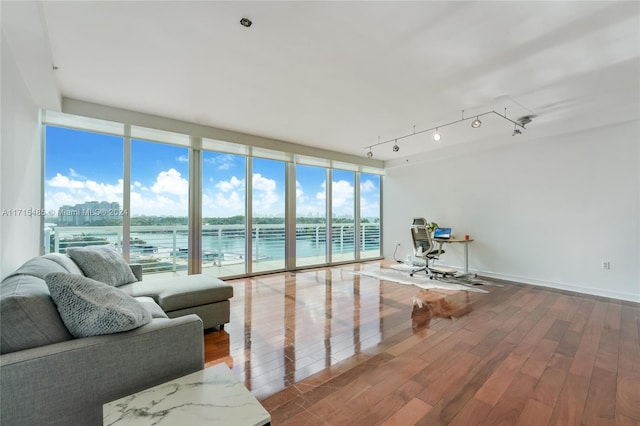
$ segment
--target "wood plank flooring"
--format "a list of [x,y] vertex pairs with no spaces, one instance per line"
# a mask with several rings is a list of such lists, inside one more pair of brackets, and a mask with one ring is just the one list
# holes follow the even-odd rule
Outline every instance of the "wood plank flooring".
[[356,271],[390,266],[385,261],[262,276],[230,281],[236,294],[231,301],[231,320],[224,330],[205,333],[205,355],[207,366],[225,361],[272,415],[272,425],[640,425],[640,304],[507,282],[482,287],[491,293],[427,291],[352,273]]

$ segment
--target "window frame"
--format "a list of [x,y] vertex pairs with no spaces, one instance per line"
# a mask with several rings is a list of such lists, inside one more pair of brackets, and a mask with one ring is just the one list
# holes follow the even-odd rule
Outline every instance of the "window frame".
[[[244,155],[246,159],[245,213],[246,230],[250,230],[253,198],[253,189],[251,185],[253,174],[251,164],[254,158],[277,160],[285,162],[285,255],[284,270],[304,269],[307,265],[296,266],[295,241],[296,211],[295,194],[296,164],[326,168],[327,180],[326,197],[327,247],[326,265],[331,265],[381,259],[383,251],[382,230],[383,225],[382,210],[384,172],[380,163],[361,161],[368,164],[350,163],[340,156],[329,153],[326,158],[300,154],[299,146],[289,143],[282,143],[283,148],[291,148],[291,151],[276,149],[270,146],[254,146],[238,141],[246,135],[225,131],[226,138],[215,138],[210,135],[219,136],[220,129],[204,128],[211,130],[202,132],[203,126],[191,125],[186,127],[199,132],[186,133],[171,131],[170,126],[147,127],[133,124],[58,112],[44,111],[42,115],[43,132],[42,143],[45,148],[47,125],[122,137],[124,141],[123,152],[123,209],[130,209],[131,185],[131,140],[140,140],[188,148],[190,162],[189,171],[189,207],[188,212],[189,234],[189,274],[202,273],[202,169],[203,153],[207,151]],[[361,201],[360,180],[361,173],[380,175],[379,195],[380,211],[380,256],[362,259],[360,255],[360,232],[355,232],[353,260],[334,261],[331,242],[333,178],[333,170],[354,171],[354,230],[361,229],[360,206]],[[128,261],[130,251],[129,240],[131,225],[130,216],[123,217],[123,255]],[[246,237],[245,255],[252,256],[251,238]],[[241,276],[256,275],[249,266]],[[264,142],[264,138],[251,137],[247,142]],[[42,149],[42,165],[46,167],[46,153]],[[44,220],[43,216],[41,230],[44,243]],[[44,207],[44,183],[42,201]],[[269,270],[257,273],[277,272]],[[210,133],[204,137],[200,133]],[[166,119],[170,125],[172,120]]]

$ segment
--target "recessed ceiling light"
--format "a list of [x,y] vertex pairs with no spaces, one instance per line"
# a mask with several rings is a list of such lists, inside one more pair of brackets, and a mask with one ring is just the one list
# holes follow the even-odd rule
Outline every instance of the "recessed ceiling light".
[[240,21],[240,24],[243,26],[248,28],[249,27],[252,25],[252,21],[250,19],[246,18],[242,18]]

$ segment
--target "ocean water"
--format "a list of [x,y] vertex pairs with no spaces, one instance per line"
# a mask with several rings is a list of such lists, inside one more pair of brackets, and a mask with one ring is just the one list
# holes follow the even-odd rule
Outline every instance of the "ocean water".
[[[222,238],[204,235],[202,239],[202,249],[204,254],[223,254],[227,257],[235,257],[244,256],[245,244],[245,238]],[[285,243],[284,239],[267,238],[258,240],[257,245],[254,237],[253,242],[253,254],[255,258],[283,259],[285,255]],[[145,233],[131,234],[131,238],[138,238],[144,241],[146,246],[152,246],[155,253],[169,255],[174,251],[174,238],[165,234]],[[325,251],[324,241],[317,242],[309,239],[298,239],[296,243],[296,257],[311,257],[324,255]],[[355,251],[353,241],[345,243],[333,242],[332,253],[347,253]],[[187,252],[188,248],[188,240],[186,235],[175,235],[175,250]],[[374,249],[380,246],[375,244],[367,244],[367,249]]]
[[[154,255],[165,258],[174,256],[186,257],[188,250],[188,230],[184,227],[177,228],[145,227],[146,229],[131,229],[131,254]],[[216,229],[205,229],[202,236],[203,258],[213,258],[222,256],[226,259],[240,259],[244,258],[245,244],[244,228],[235,229],[227,228],[220,231]],[[285,245],[284,232],[281,227],[265,227],[255,231],[253,235],[253,258],[258,259],[285,259]],[[68,227],[60,227],[55,230],[56,237],[62,242],[72,240],[74,245],[85,245],[89,241],[107,241],[119,247],[122,236],[122,228],[97,227],[93,229]],[[296,242],[296,256],[300,258],[324,256],[325,252],[324,227],[311,227],[300,230]],[[334,254],[354,253],[353,230],[346,225],[336,227],[331,249]],[[364,250],[379,250],[379,227],[368,227]]]

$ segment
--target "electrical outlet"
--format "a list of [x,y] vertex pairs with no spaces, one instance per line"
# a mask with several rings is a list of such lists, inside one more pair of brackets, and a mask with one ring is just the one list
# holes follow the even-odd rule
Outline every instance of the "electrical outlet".
[[610,270],[611,268],[611,266],[610,261],[603,261],[602,264],[602,268],[606,270]]

